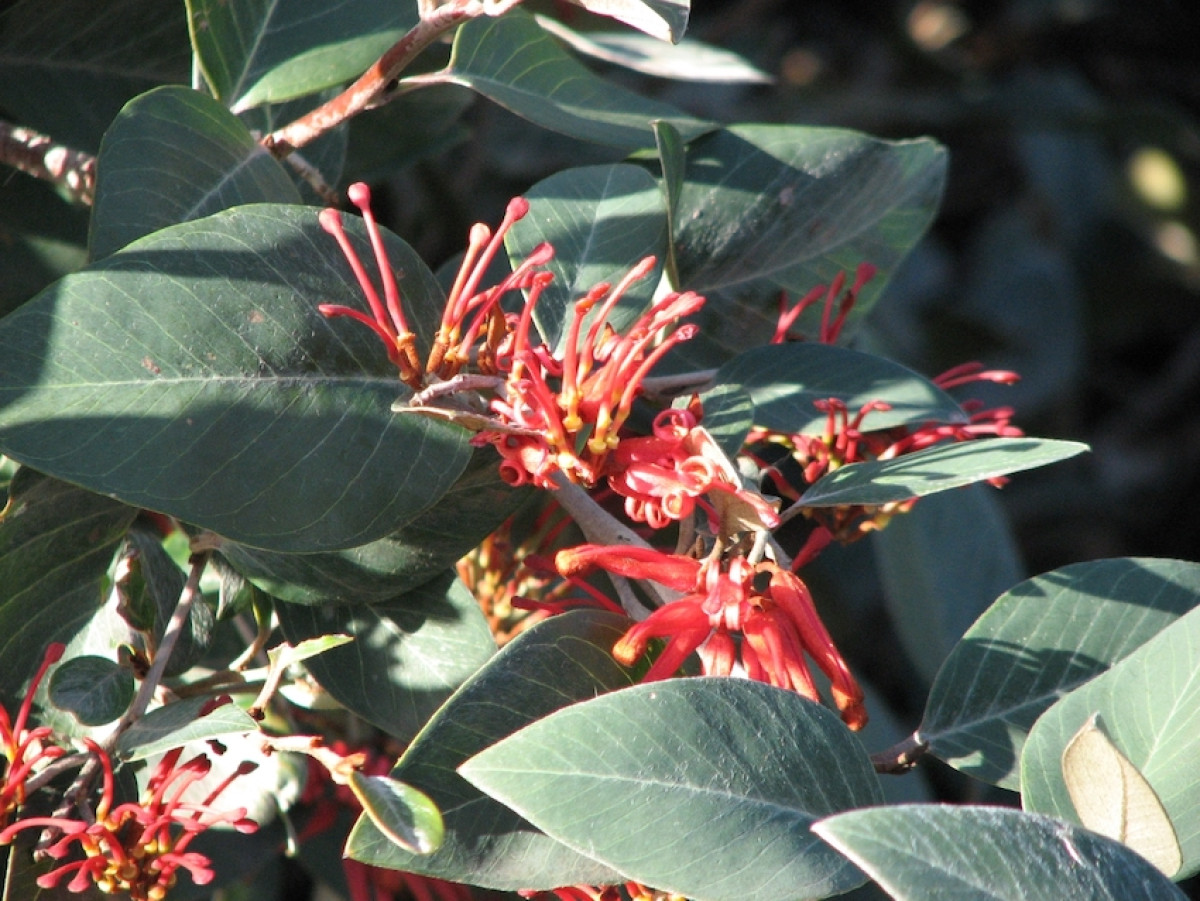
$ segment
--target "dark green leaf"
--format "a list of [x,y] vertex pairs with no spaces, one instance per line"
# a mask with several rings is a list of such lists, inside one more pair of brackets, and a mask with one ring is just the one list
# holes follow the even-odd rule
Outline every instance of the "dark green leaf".
[[661,40],[676,43],[681,39],[687,26],[690,12],[690,0],[620,0],[568,0],[595,14],[610,17]]
[[926,685],[932,683],[941,664],[976,618],[1000,595],[1027,575],[997,493],[990,486],[975,484],[954,492],[926,497],[908,513],[893,518],[884,529],[872,535],[871,540],[891,620],[900,639]]
[[1000,597],[966,634],[946,660],[930,692],[919,736],[930,743],[932,752],[956,768],[1007,788],[1018,789],[1017,764],[1025,739],[1035,720],[1061,697],[1109,668],[1200,602],[1200,564],[1143,558],[1123,558],[1075,564],[1027,580]]
[[236,205],[259,202],[299,203],[301,198],[281,165],[265,151],[238,120],[214,100],[182,87],[163,87],[140,96],[125,106],[105,135],[97,161],[97,185],[89,236],[90,256],[97,260],[160,228],[205,216]]
[[99,726],[116,720],[125,712],[133,698],[135,690],[133,675],[128,669],[106,658],[88,655],[65,660],[54,669],[49,684],[49,700],[57,707],[71,713],[85,726]]
[[409,741],[452,692],[495,653],[495,642],[476,600],[452,574],[430,582],[385,603],[308,606],[281,604],[276,608],[283,629],[290,643],[335,632],[353,636],[355,640],[345,647],[332,649],[306,662],[307,669],[334,698],[360,716],[403,741]]
[[[716,386],[700,395],[703,406],[703,425],[713,436],[724,453],[732,460],[742,450],[746,438],[754,424],[755,407],[749,393],[735,383]],[[680,397],[674,406],[686,406],[691,397]]]
[[[701,313],[702,335],[672,354],[680,366],[687,362],[699,369],[720,364],[733,353],[768,343],[774,332],[781,290],[793,301],[845,271],[851,284],[859,263],[873,263],[878,272],[861,293],[848,321],[852,323],[868,312],[896,267],[926,229],[939,202],[946,166],[946,152],[933,141],[886,142],[847,130],[799,126],[745,125],[704,136],[689,145],[682,187],[674,208],[677,285],[705,295],[711,301]],[[818,333],[823,304],[818,303],[799,319],[795,329],[811,337]]]
[[50,642],[68,641],[84,628],[102,604],[107,590],[107,572],[115,553],[137,511],[131,508],[24,468],[11,481],[9,502],[0,515],[0,661],[0,704],[19,696],[22,685],[32,676]]
[[1045,465],[1075,456],[1088,450],[1087,445],[1076,442],[1023,437],[1019,438],[991,438],[939,445],[886,460],[871,461],[844,466],[822,477],[801,496],[799,503],[813,507],[831,507],[849,505],[871,506],[906,500]]
[[464,113],[478,99],[473,92],[458,85],[437,85],[399,96],[384,106],[366,112],[351,120],[344,181],[361,180],[371,182],[394,176],[397,172],[427,157],[443,153],[470,137],[470,131],[461,121]]
[[967,418],[954,399],[928,380],[909,369],[883,358],[839,347],[814,343],[789,343],[754,348],[721,365],[714,378],[715,384],[740,386],[754,402],[754,424],[787,434],[824,435],[829,417],[814,406],[814,402],[833,398],[843,402],[852,415],[870,401],[886,401],[892,409],[872,411],[863,420],[862,431],[874,431],[926,421],[965,422]]
[[381,832],[401,848],[415,854],[427,854],[437,850],[443,841],[444,829],[440,813],[428,796],[397,780],[383,776],[365,776],[358,772],[351,772],[349,786],[363,807],[364,813]]
[[[138,506],[159,510],[247,544],[289,551],[317,551],[359,545],[393,532],[444,494],[469,460],[468,434],[460,428],[418,416],[394,417],[390,405],[403,390],[375,335],[350,319],[327,320],[315,309],[318,302],[364,303],[336,243],[318,227],[313,209],[255,204],[165,229],[54,285],[0,323],[0,449],[21,461]],[[388,238],[393,265],[406,274],[401,285],[414,327],[426,340],[442,304],[441,292],[416,254],[398,239]],[[362,254],[370,258],[357,223],[347,223]]]
[[564,51],[527,13],[517,10],[500,17],[479,16],[460,27],[455,37],[450,65],[440,72],[403,79],[400,85],[448,83],[462,84],[537,125],[575,138],[626,149],[653,146],[652,120],[668,120],[689,139],[715,126],[693,118],[664,103],[644,98],[597,76]]
[[202,710],[212,702],[210,698],[194,697],[180,700],[150,712],[137,721],[119,737],[116,750],[122,759],[128,761],[143,759],[181,746],[190,742],[223,736],[257,731],[258,725],[244,710],[232,703],[224,704],[203,715]]
[[1118,843],[1054,819],[1001,808],[908,805],[847,812],[822,821],[812,829],[845,854],[899,901],[924,901],[931,898],[978,899],[982,901],[1059,901],[1070,898],[1098,901],[1183,901],[1185,896],[1145,860]]
[[222,0],[187,0],[190,28],[198,63],[215,97],[236,112],[268,102],[277,102],[308,94],[357,78],[392,44],[417,22],[415,4],[377,0],[290,0],[286,4],[267,0],[243,0],[233,3]]
[[[343,123],[326,130],[303,147],[302,158],[306,166],[300,166],[294,154],[281,163],[285,173],[297,190],[302,203],[324,206],[329,205],[331,191],[335,191],[342,181],[349,141],[350,123]],[[266,104],[242,111],[236,118],[253,134],[267,135],[307,114],[339,94],[341,88],[330,88],[314,94],[282,103]],[[328,186],[327,190],[319,191],[317,186],[323,183]]]
[[[1097,678],[1071,692],[1040,717],[1031,731],[1021,758],[1021,782],[1024,807],[1078,822],[1079,818],[1067,792],[1061,762],[1064,749],[1074,734],[1097,713],[1110,740],[1153,788],[1175,828],[1182,853],[1183,867],[1174,877],[1183,878],[1200,871],[1200,785],[1196,778],[1196,762],[1200,757],[1200,610],[1192,609]],[[1106,623],[1092,625],[1108,631]]]
[[641,685],[566,708],[532,724],[459,766],[463,776],[569,846],[603,861],[630,878],[700,901],[741,901],[747,897],[809,899],[843,892],[863,882],[857,870],[818,841],[807,829],[816,819],[835,811],[883,802],[878,780],[861,745],[830,711],[787,691],[742,679],[694,678]]
[[50,184],[10,169],[4,172],[4,202],[0,207],[0,233],[5,235],[4,251],[0,255],[0,316],[5,315],[57,279],[82,267],[87,261],[86,242],[88,211],[65,201]]
[[630,623],[615,614],[580,610],[553,617],[517,637],[461,687],[420,732],[391,775],[427,794],[443,813],[446,833],[442,848],[428,856],[408,855],[364,819],[359,820],[348,840],[346,855],[368,864],[410,871],[505,890],[619,882],[620,875],[597,861],[577,853],[549,837],[499,803],[478,791],[454,771],[459,764],[525,725],[565,705],[632,684],[633,674],[614,662],[609,651]]
[[666,205],[669,239],[665,267],[671,284],[680,285],[673,236],[678,233],[677,205],[683,186],[687,162],[685,141],[678,130],[668,122],[657,120],[652,122],[661,171],[660,182]]
[[0,104],[6,117],[44,132],[71,148],[95,153],[111,120],[131,97],[164,83],[187,83],[189,67],[186,21],[179,4],[165,5],[159,0],[108,0],[100,5],[92,0],[19,0],[4,5],[0,14]]
[[[556,276],[537,301],[533,316],[545,343],[558,352],[564,350],[568,324],[574,319],[574,304],[602,281],[615,286],[634,265],[648,256],[657,256],[658,264],[644,277],[630,286],[607,320],[620,333],[649,306],[661,276],[668,235],[662,196],[656,181],[641,167],[622,164],[566,169],[536,184],[523,195],[530,203],[529,213],[511,228],[505,243],[514,268],[543,241],[554,247],[554,257],[545,268]],[[587,325],[593,321],[594,315],[584,320]]]
[[336,552],[300,555],[271,552],[232,543],[225,544],[221,551],[231,564],[269,594],[294,604],[348,604],[389,602],[441,575],[531,497],[531,489],[516,490],[501,480],[494,450],[488,448],[475,451],[465,471],[440,500],[392,535],[363,546]]

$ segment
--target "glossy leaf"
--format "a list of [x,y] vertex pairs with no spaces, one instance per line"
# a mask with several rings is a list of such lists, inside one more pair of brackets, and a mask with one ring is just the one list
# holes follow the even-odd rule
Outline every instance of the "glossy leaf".
[[[130,503],[158,510],[248,544],[288,551],[317,551],[362,544],[393,532],[447,491],[471,453],[465,431],[421,417],[393,417],[389,407],[402,390],[376,336],[350,319],[327,320],[315,309],[318,301],[363,305],[341,253],[307,208],[257,204],[165,229],[54,285],[0,323],[0,449],[23,462]],[[394,238],[387,243],[395,266],[404,272],[405,303],[425,336],[442,298],[432,276],[408,246]]]
[[1080,820],[1085,827],[1120,842],[1135,850],[1168,876],[1178,872],[1183,863],[1177,835],[1166,811],[1151,785],[1105,733],[1098,716],[1094,715],[1069,741],[1062,754],[1062,772],[1069,796]]
[[668,243],[665,265],[670,284],[680,285],[673,236],[678,232],[677,213],[678,200],[682,189],[686,166],[686,145],[683,137],[678,130],[668,122],[657,120],[652,123],[660,168],[660,183],[665,200],[669,234],[672,238]]
[[363,73],[381,54],[417,22],[415,4],[373,0],[303,0],[280,3],[269,0],[188,0],[189,26],[198,64],[214,96],[235,112],[268,102],[279,102],[353,80]]
[[1087,898],[1096,901],[1183,901],[1185,896],[1146,861],[1114,841],[1054,819],[1002,808],[931,805],[905,805],[847,812],[816,823],[812,830],[845,854],[898,901],[923,901],[932,897],[997,901],[1058,901],[1065,898]]
[[653,146],[652,120],[667,120],[689,138],[714,127],[664,103],[647,99],[595,75],[568,54],[526,13],[516,10],[497,18],[480,16],[457,29],[450,64],[444,71],[402,79],[401,84],[461,83],[538,126],[576,138],[625,149]]
[[893,518],[884,529],[873,534],[870,541],[878,569],[888,612],[899,640],[927,686],[933,682],[941,665],[974,621],[1002,594],[1027,575],[1002,505],[1002,495],[987,485],[974,484],[955,491],[923,498],[910,512]]
[[22,467],[11,482],[8,504],[0,514],[0,658],[5,662],[0,671],[0,704],[21,696],[21,687],[37,668],[49,643],[69,640],[87,625],[102,603],[107,585],[107,571],[124,535],[137,513],[134,509]]
[[539,182],[522,195],[531,203],[529,213],[512,227],[505,242],[514,267],[542,242],[550,242],[555,255],[545,268],[556,276],[539,298],[533,317],[546,344],[562,352],[568,324],[574,319],[574,304],[599,283],[617,284],[633,266],[648,256],[658,257],[655,268],[629,288],[607,321],[620,333],[649,306],[660,278],[668,240],[665,210],[658,184],[643,168],[625,164],[567,169]]
[[195,741],[256,731],[259,725],[244,710],[232,703],[226,703],[207,713],[202,712],[213,700],[206,697],[193,697],[179,700],[149,712],[122,733],[117,743],[116,752],[123,760],[130,761],[144,759]]
[[288,602],[307,605],[385,603],[438,577],[475,546],[531,496],[530,489],[514,489],[500,479],[495,452],[490,448],[475,451],[465,471],[439,500],[393,534],[362,546],[329,553],[285,554],[226,542],[221,552],[236,569],[269,594]]
[[759,347],[739,355],[719,368],[713,380],[718,385],[733,385],[742,388],[754,402],[754,424],[786,434],[822,435],[827,431],[828,415],[815,407],[813,402],[834,399],[844,402],[852,417],[864,405],[876,400],[888,403],[892,409],[869,412],[862,422],[862,431],[884,430],[899,425],[927,422],[965,422],[966,417],[955,400],[931,382],[907,368],[883,358],[830,345],[799,342]]
[[863,882],[860,874],[808,832],[810,823],[834,811],[883,802],[878,780],[860,744],[830,711],[787,691],[742,679],[694,678],[641,685],[569,707],[532,724],[467,761],[458,769],[467,779],[574,849],[595,857],[635,880],[700,901],[737,901],[749,897],[808,899],[843,892]]
[[674,45],[662,42],[646,35],[623,30],[575,30],[552,18],[537,16],[539,25],[580,53],[602,61],[655,77],[695,82],[764,84],[772,81],[771,77],[734,52],[699,41],[685,39]]
[[678,42],[682,37],[688,22],[690,11],[690,0],[568,0],[594,14],[610,17],[663,41]]
[[101,259],[132,241],[167,226],[199,218],[239,204],[262,202],[299,203],[300,197],[281,164],[263,149],[244,126],[217,102],[194,91],[174,86],[156,89],[129,102],[106,133],[97,162],[97,186],[88,245],[93,259]]
[[633,684],[634,676],[611,658],[610,649],[629,624],[622,616],[591,610],[580,610],[558,615],[528,630],[509,643],[448,700],[413,742],[390,775],[425,792],[442,811],[446,832],[442,847],[431,855],[408,855],[361,817],[350,836],[345,851],[349,857],[372,865],[394,868],[497,889],[548,888],[571,884],[599,884],[619,881],[620,875],[608,867],[559,843],[495,800],[480,792],[454,771],[459,764],[523,726],[568,704]]
[[401,848],[415,854],[429,854],[441,845],[445,830],[438,809],[426,795],[399,781],[385,776],[367,776],[355,771],[350,774],[348,785],[363,807],[364,813],[379,830]]
[[1164,807],[1177,834],[1184,864],[1174,878],[1183,878],[1200,871],[1200,788],[1195,777],[1195,761],[1200,759],[1200,610],[1191,610],[1100,676],[1070,693],[1042,715],[1031,731],[1021,758],[1022,804],[1028,809],[1079,822],[1079,816],[1068,793],[1061,765],[1063,751],[1081,726],[1098,714],[1110,740],[1149,784]]
[[[674,353],[678,365],[690,364],[698,368],[720,365],[734,353],[768,343],[775,329],[781,290],[793,301],[845,271],[852,284],[857,265],[865,262],[877,266],[877,274],[862,291],[848,321],[854,323],[869,311],[895,268],[928,227],[939,199],[946,169],[946,151],[933,141],[886,142],[847,130],[801,126],[754,125],[734,127],[699,138],[689,145],[683,182],[674,212],[677,225],[673,234],[679,286],[704,294],[711,301],[700,315],[702,336]],[[798,320],[795,330],[810,336],[817,335],[823,305],[817,304]]]
[[822,477],[802,495],[799,504],[815,507],[854,505],[874,506],[919,497],[996,477],[1034,468],[1075,456],[1088,450],[1088,446],[1077,442],[1023,437],[1019,438],[990,438],[941,445],[886,460],[876,460],[844,466]]
[[[703,426],[715,439],[723,452],[732,460],[743,448],[745,440],[753,426],[756,409],[750,394],[737,384],[717,385],[700,396],[703,406]],[[691,396],[678,398],[674,406],[685,408]]]
[[67,659],[54,669],[49,684],[49,699],[57,707],[72,713],[84,726],[99,726],[116,720],[125,712],[134,696],[135,687],[132,671],[104,657],[87,655]]
[[360,716],[404,742],[410,740],[452,692],[495,653],[495,642],[477,601],[453,575],[430,582],[382,604],[304,606],[277,604],[277,614],[288,641],[296,643],[337,632],[354,637],[352,644],[329,650],[307,661],[306,668],[335,699]]
[[1001,596],[972,626],[946,660],[933,685],[918,734],[939,758],[971,775],[1007,788],[1018,789],[1017,765],[1026,737],[1035,720],[1061,697],[1109,668],[1200,603],[1200,564],[1144,558],[1120,558],[1071,565],[1030,579]]
[[165,7],[160,0],[109,0],[101,5],[89,0],[55,0],[52,9],[42,0],[16,0],[0,7],[0,104],[8,120],[35,128],[74,149],[94,152],[99,148],[102,134],[123,105],[134,96],[164,83],[187,83],[189,67],[186,22],[180,4]]

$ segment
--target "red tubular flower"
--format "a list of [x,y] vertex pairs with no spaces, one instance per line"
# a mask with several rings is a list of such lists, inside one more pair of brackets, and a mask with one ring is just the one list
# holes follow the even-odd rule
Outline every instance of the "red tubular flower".
[[786,295],[781,293],[779,315],[772,344],[784,343],[789,340],[804,340],[799,336],[791,336],[789,330],[804,311],[823,299],[824,306],[821,324],[817,339],[820,343],[833,344],[838,340],[846,319],[853,307],[862,288],[873,278],[877,271],[876,267],[869,263],[862,263],[856,269],[855,280],[851,288],[843,293],[846,277],[845,272],[839,272],[829,286],[818,285],[802,298],[789,310],[786,305]]
[[201,753],[180,766],[181,748],[165,754],[148,780],[147,795],[140,801],[114,805],[114,778],[109,755],[91,740],[84,741],[100,763],[103,779],[102,795],[91,823],[63,817],[31,817],[17,822],[0,832],[0,844],[9,844],[21,829],[58,829],[60,837],[45,849],[49,857],[62,860],[74,850],[83,855],[36,879],[42,888],[54,888],[69,874],[68,891],[81,892],[94,885],[104,893],[126,892],[133,901],[161,901],[175,884],[178,870],[187,869],[196,885],[205,885],[215,877],[209,859],[201,854],[185,850],[196,835],[222,823],[244,833],[256,831],[258,825],[245,817],[245,808],[223,811],[214,810],[213,804],[235,779],[258,766],[246,761],[199,802],[184,800],[186,791],[211,771],[211,760]]
[[768,561],[754,565],[740,556],[721,564],[714,560],[701,561],[649,549],[587,545],[558,552],[556,565],[563,575],[580,575],[597,569],[634,579],[648,579],[686,595],[657,608],[648,618],[630,628],[614,646],[613,657],[628,666],[642,656],[651,640],[661,638],[668,643],[645,677],[649,681],[671,677],[692,652],[698,652],[706,675],[731,675],[738,657],[748,677],[790,690],[817,702],[820,698],[805,658],[811,658],[830,681],[833,700],[847,726],[857,731],[867,722],[862,692],[821,621],[806,585],[798,576]]
[[42,661],[32,680],[14,721],[10,720],[8,712],[0,705],[0,746],[3,750],[5,763],[3,782],[0,786],[0,827],[7,826],[11,816],[24,804],[26,797],[25,782],[38,766],[63,755],[65,749],[46,743],[53,733],[49,727],[37,727],[30,730],[26,729],[34,700],[41,682],[50,666],[59,661],[65,651],[65,644],[53,643],[47,647]]

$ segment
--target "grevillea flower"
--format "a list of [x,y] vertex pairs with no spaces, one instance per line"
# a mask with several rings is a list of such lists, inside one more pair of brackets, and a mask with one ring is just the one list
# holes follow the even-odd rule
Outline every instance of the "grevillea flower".
[[644,678],[649,681],[671,677],[693,651],[699,653],[704,674],[729,676],[739,662],[749,678],[792,690],[816,702],[820,698],[805,657],[811,658],[829,679],[831,696],[845,723],[856,731],[866,723],[862,692],[820,619],[808,589],[799,577],[767,560],[754,565],[740,555],[722,563],[712,558],[703,561],[651,549],[584,545],[558,552],[556,567],[567,578],[599,569],[632,579],[647,579],[685,595],[656,609],[648,618],[629,629],[613,648],[613,657],[627,666],[640,658],[653,638],[667,639],[667,644]]
[[774,508],[759,493],[742,488],[738,474],[709,433],[699,426],[700,405],[694,402],[689,408],[663,410],[654,419],[652,436],[624,438],[606,462],[607,483],[614,492],[625,498],[624,510],[631,519],[657,529],[691,516],[699,502],[709,515],[710,531],[720,535],[750,529],[774,528],[779,521]]
[[517,893],[520,897],[534,901],[592,901],[669,901],[686,901],[682,896],[649,888],[639,883],[630,881],[620,885],[596,886],[575,886],[563,887],[547,891],[522,890]]
[[186,849],[197,835],[216,825],[226,824],[243,833],[255,832],[257,824],[246,818],[245,808],[221,811],[213,807],[219,796],[237,778],[258,766],[246,761],[199,802],[184,799],[186,791],[211,771],[211,761],[203,752],[180,764],[182,749],[176,749],[164,755],[149,778],[145,796],[140,801],[115,804],[112,764],[106,752],[90,739],[84,742],[100,764],[103,780],[102,795],[90,822],[62,816],[37,816],[19,820],[0,832],[0,845],[10,843],[20,831],[28,829],[56,829],[58,836],[44,851],[51,859],[73,858],[36,880],[39,887],[54,888],[69,875],[68,891],[81,893],[93,885],[103,893],[125,893],[134,901],[161,901],[175,884],[179,869],[188,871],[196,885],[205,885],[215,877],[208,857]]
[[[530,339],[533,307],[538,297],[533,292],[514,328],[511,347],[500,368],[508,370],[503,395],[489,405],[501,428],[484,430],[476,440],[493,444],[502,456],[501,475],[513,485],[531,482],[547,489],[555,487],[554,474],[561,471],[570,481],[591,487],[601,478],[607,457],[620,443],[619,434],[652,366],[675,345],[696,335],[697,327],[690,324],[675,327],[678,320],[700,309],[705,299],[693,293],[671,294],[654,304],[623,334],[616,333],[608,323],[609,315],[632,284],[652,272],[656,261],[648,256],[614,286],[602,282],[574,305],[561,356]],[[585,334],[582,325],[594,309],[594,316]]]
[[397,280],[386,253],[383,236],[370,208],[371,196],[368,185],[356,182],[348,190],[349,199],[362,212],[384,295],[382,299],[345,232],[340,211],[331,208],[323,210],[318,217],[322,228],[334,237],[347,260],[370,308],[370,314],[344,305],[322,304],[317,307],[325,317],[347,316],[367,326],[380,337],[402,380],[418,392],[426,386],[428,377],[447,379],[458,373],[475,354],[481,361],[480,372],[495,372],[491,362],[505,335],[505,318],[498,301],[508,291],[531,288],[534,270],[552,257],[552,249],[544,243],[498,285],[480,290],[481,279],[499,250],[508,229],[528,212],[528,202],[518,197],[510,202],[503,222],[494,234],[486,225],[477,224],[471,229],[469,247],[445,306],[442,321],[425,362],[421,362],[417,338],[406,317]]
[[26,781],[40,766],[64,754],[66,750],[48,742],[53,733],[49,727],[26,728],[37,690],[49,667],[61,659],[66,647],[62,643],[55,643],[48,646],[41,663],[33,678],[15,719],[11,721],[7,711],[0,705],[0,742],[4,755],[3,782],[0,786],[0,827],[7,826],[13,814],[24,804],[26,797]]
[[776,344],[791,340],[803,340],[803,336],[793,336],[790,331],[795,322],[805,310],[823,300],[824,306],[820,329],[816,340],[821,343],[834,344],[838,339],[847,317],[853,308],[862,289],[877,273],[876,267],[868,263],[861,263],[856,270],[855,280],[849,290],[844,291],[846,276],[844,272],[839,272],[829,286],[818,285],[796,303],[791,309],[787,309],[786,294],[781,294],[776,330],[771,343]]
[[[483,289],[482,280],[511,226],[527,213],[530,205],[522,198],[513,199],[500,226],[494,233],[481,223],[473,227],[465,256],[449,296],[428,356],[422,364],[416,337],[405,316],[398,286],[385,252],[382,235],[370,210],[370,191],[361,182],[350,187],[348,195],[363,215],[383,287],[382,300],[344,231],[340,212],[331,209],[321,212],[320,223],[337,240],[366,297],[371,314],[342,305],[322,304],[318,309],[328,317],[347,316],[367,326],[381,338],[403,381],[416,391],[408,410],[447,417],[478,431],[475,444],[493,444],[502,457],[501,474],[510,483],[554,488],[556,473],[590,488],[599,480],[605,458],[618,444],[620,431],[651,367],[676,344],[695,336],[696,326],[675,324],[701,307],[705,299],[691,292],[670,294],[651,306],[623,335],[614,331],[607,319],[632,285],[655,270],[654,258],[645,258],[614,285],[600,283],[574,304],[562,354],[556,354],[532,336],[533,310],[553,276],[540,268],[554,256],[549,244],[540,245],[497,285]],[[485,417],[476,410],[429,406],[430,402],[467,390],[494,390]],[[516,290],[527,292],[520,314],[504,314],[499,299]]]

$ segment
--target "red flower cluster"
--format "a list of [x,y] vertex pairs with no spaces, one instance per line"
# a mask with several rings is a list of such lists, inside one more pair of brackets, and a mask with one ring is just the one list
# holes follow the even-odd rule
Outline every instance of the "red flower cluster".
[[703,561],[650,549],[585,545],[558,552],[555,563],[565,578],[581,575],[597,569],[628,578],[652,581],[685,595],[656,609],[647,619],[633,626],[613,648],[614,658],[628,666],[641,657],[651,639],[666,638],[667,644],[644,678],[648,681],[672,676],[692,652],[699,652],[704,674],[729,676],[739,663],[749,678],[794,691],[814,701],[821,699],[805,658],[810,656],[830,681],[832,698],[849,728],[857,730],[867,722],[862,692],[821,621],[806,585],[797,576],[767,560],[756,565],[739,556],[722,564],[711,558]]
[[243,833],[255,832],[258,824],[246,818],[244,808],[218,812],[212,805],[234,780],[258,766],[246,761],[200,801],[184,800],[185,792],[210,772],[212,765],[206,754],[198,754],[181,765],[182,748],[165,753],[149,778],[146,797],[136,802],[114,804],[114,780],[111,762],[106,752],[90,739],[84,741],[100,764],[103,776],[103,792],[90,823],[63,816],[30,817],[17,822],[0,832],[0,845],[9,843],[24,829],[56,829],[60,837],[44,849],[49,858],[64,859],[76,852],[73,859],[36,879],[42,888],[55,888],[65,876],[73,874],[67,887],[70,892],[83,892],[93,885],[104,893],[126,892],[133,901],[161,901],[176,883],[178,869],[187,870],[196,884],[205,885],[215,877],[208,857],[185,850],[196,836],[214,826],[224,823]]

